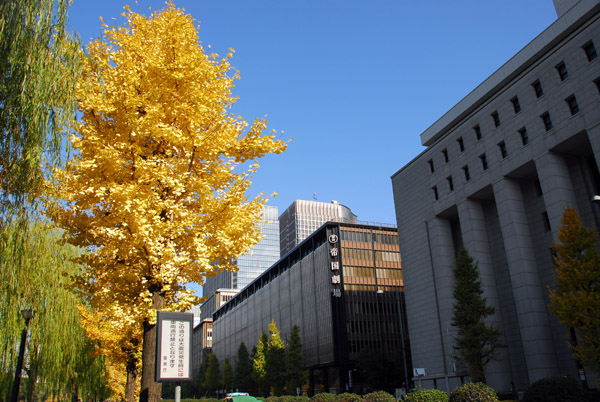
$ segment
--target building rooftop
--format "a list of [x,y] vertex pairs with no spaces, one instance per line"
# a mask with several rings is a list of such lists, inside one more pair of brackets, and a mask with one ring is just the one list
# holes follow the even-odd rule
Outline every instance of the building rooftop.
[[600,7],[600,0],[581,0],[569,8],[565,6],[561,9],[557,8],[557,13],[563,13],[559,18],[489,77],[478,86],[421,134],[421,143],[425,146],[431,146],[453,128],[462,119],[494,95],[497,91],[539,59],[539,57],[556,43],[568,35],[579,26],[579,21],[584,19]]

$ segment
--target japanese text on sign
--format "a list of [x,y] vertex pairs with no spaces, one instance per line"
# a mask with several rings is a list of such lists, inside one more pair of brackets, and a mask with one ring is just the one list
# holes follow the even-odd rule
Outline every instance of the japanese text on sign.
[[184,321],[162,320],[162,333],[164,334],[161,341],[161,369],[160,378],[180,378],[187,377],[189,365],[189,343],[187,337],[190,336],[190,323]]

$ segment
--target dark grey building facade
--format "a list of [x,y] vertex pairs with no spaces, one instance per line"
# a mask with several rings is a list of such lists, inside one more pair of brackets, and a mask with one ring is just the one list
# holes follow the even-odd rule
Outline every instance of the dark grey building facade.
[[408,341],[403,311],[403,287],[400,255],[395,228],[329,222],[316,231],[215,312],[213,316],[213,351],[222,362],[227,357],[235,367],[239,344],[243,341],[249,350],[256,345],[261,331],[267,333],[269,323],[274,319],[284,341],[294,325],[298,325],[303,345],[304,362],[310,373],[310,380],[304,391],[309,394],[326,391],[337,393],[347,391],[362,392],[367,386],[360,377],[358,367],[361,353],[379,354],[389,360],[395,359],[395,368],[398,372],[395,387],[399,389],[410,374],[410,363],[403,352]]
[[[400,246],[402,251],[407,311],[414,367],[426,369],[428,379],[437,378],[438,387],[451,389],[459,383],[460,369],[452,359],[454,330],[451,324],[454,280],[452,270],[457,250],[464,247],[478,263],[486,298],[497,309],[490,321],[501,330],[506,346],[499,362],[490,363],[486,372],[489,384],[500,392],[510,390],[512,381],[521,390],[539,378],[562,375],[579,378],[579,369],[565,343],[566,330],[548,310],[548,287],[553,284],[551,250],[565,207],[575,207],[586,224],[600,227],[600,209],[590,201],[600,190],[600,57],[600,2],[596,0],[566,1],[554,1],[559,19],[537,37],[422,134],[420,139],[427,149],[392,176]],[[587,379],[594,387],[594,374],[586,372]]]

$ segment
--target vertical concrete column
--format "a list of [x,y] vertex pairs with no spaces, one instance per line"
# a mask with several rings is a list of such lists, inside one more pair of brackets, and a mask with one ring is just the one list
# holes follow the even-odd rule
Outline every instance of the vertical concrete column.
[[576,207],[576,200],[574,191],[570,177],[568,167],[565,159],[560,155],[552,153],[546,153],[535,160],[536,167],[542,190],[545,205],[553,235],[553,239],[557,240],[558,229],[561,224],[561,219],[564,213],[565,207]]
[[588,128],[587,134],[593,151],[597,166],[598,166],[600,170],[600,124],[597,124],[592,127]]
[[544,298],[544,289],[541,284],[528,226],[527,216],[519,183],[515,180],[504,178],[493,185],[502,235],[505,247],[507,263],[511,280],[512,289],[530,383],[538,379],[559,374],[553,346],[551,331]]
[[[455,260],[455,255],[450,220],[437,217],[428,222],[431,259],[432,259],[432,272],[435,289],[436,300],[432,301],[437,304],[435,307],[438,313],[439,331],[443,349],[443,361],[445,373],[453,372],[452,361],[450,357],[453,352],[453,342],[450,335],[452,312],[454,302],[453,293],[454,283],[453,272],[452,272]],[[442,374],[440,373],[429,373],[432,374]]]
[[[495,314],[487,319],[487,324],[491,324],[501,331],[503,342],[507,343],[504,337],[504,331],[501,313],[501,308],[496,285],[496,280],[486,227],[483,208],[480,201],[467,199],[457,204],[464,247],[477,264],[484,291],[483,295],[491,306],[495,307]],[[493,373],[494,384],[489,384],[498,388],[505,387],[511,382],[510,357],[506,350],[501,350],[501,360],[491,362],[486,368],[487,374]]]
[[493,322],[499,322],[500,318],[498,314],[499,310],[499,304],[495,281],[495,277],[494,273],[485,223],[483,209],[480,202],[472,199],[466,199],[458,204],[458,210],[464,247],[478,265],[480,275],[484,290],[484,295],[492,305],[496,308],[497,314]]

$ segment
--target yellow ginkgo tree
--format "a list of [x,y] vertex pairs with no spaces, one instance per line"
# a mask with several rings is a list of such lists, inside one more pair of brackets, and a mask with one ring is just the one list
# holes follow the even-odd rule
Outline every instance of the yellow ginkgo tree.
[[202,284],[204,277],[225,269],[235,269],[230,260],[246,251],[259,240],[258,226],[265,197],[261,195],[249,200],[246,194],[259,159],[267,154],[284,152],[287,143],[266,132],[266,120],[257,118],[250,126],[243,118],[232,113],[231,108],[236,99],[231,93],[238,73],[229,63],[230,54],[223,58],[204,53],[193,18],[168,2],[164,9],[145,17],[125,7],[126,24],[118,27],[105,26],[103,37],[89,43],[82,78],[76,89],[80,118],[70,139],[75,154],[64,169],[56,170],[51,186],[48,213],[65,230],[66,241],[89,250],[80,260],[88,268],[76,283],[86,293],[90,306],[101,311],[111,310],[105,306],[118,302],[129,313],[121,319],[138,325],[143,336],[141,401],[159,401],[161,386],[154,381],[156,310],[183,311],[198,300],[186,286],[191,282]]

